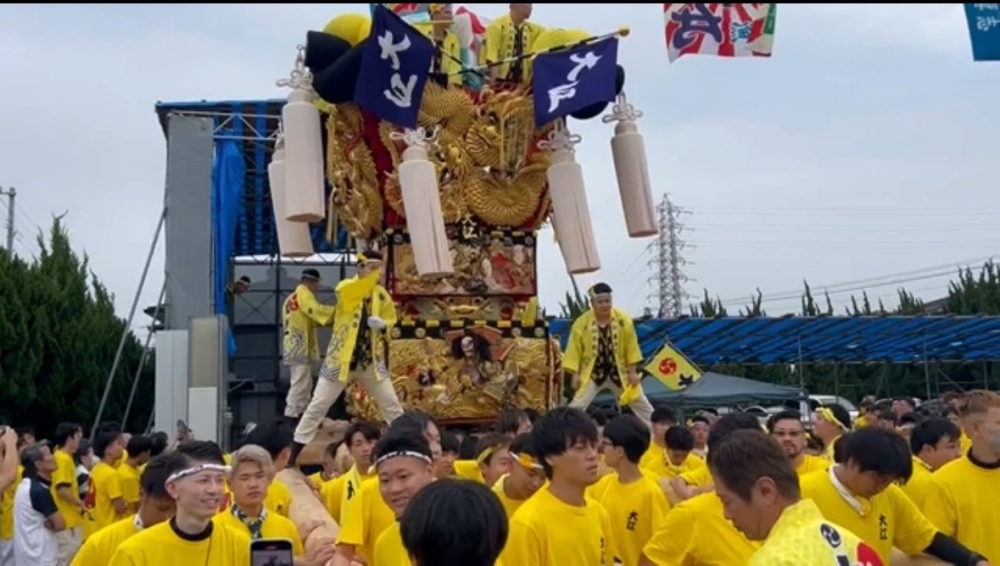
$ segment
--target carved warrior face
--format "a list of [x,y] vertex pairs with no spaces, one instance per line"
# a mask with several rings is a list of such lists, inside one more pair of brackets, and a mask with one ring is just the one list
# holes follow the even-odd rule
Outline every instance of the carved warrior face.
[[461,346],[463,353],[467,356],[473,356],[475,352],[475,343],[472,337],[466,336],[461,339]]

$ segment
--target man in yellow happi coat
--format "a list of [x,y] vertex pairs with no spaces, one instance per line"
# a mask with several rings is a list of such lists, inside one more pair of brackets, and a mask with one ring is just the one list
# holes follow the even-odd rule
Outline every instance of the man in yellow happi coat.
[[584,409],[589,406],[600,391],[606,389],[621,397],[621,401],[630,407],[636,416],[650,426],[653,407],[642,390],[638,366],[643,359],[632,319],[624,312],[613,307],[611,287],[605,283],[597,283],[588,290],[591,308],[574,322],[562,363],[563,369],[571,374],[575,395],[569,406]]
[[291,419],[298,419],[308,404],[313,385],[312,380],[313,372],[320,360],[319,342],[317,332],[318,326],[328,326],[334,317],[334,307],[320,303],[314,294],[320,289],[321,279],[318,270],[311,268],[303,270],[298,284],[292,294],[287,297],[283,304],[283,362],[290,370],[290,386],[286,397],[285,416]]
[[492,21],[486,29],[483,50],[483,63],[489,65],[488,76],[493,81],[503,81],[519,83],[526,79],[525,71],[526,55],[530,53],[532,45],[536,39],[544,30],[544,26],[528,21],[532,12],[532,3],[522,3],[520,4],[509,4],[509,13]]
[[360,383],[378,406],[384,419],[390,423],[404,412],[389,377],[386,364],[387,332],[395,325],[397,317],[393,301],[387,290],[380,285],[382,258],[377,251],[366,251],[358,254],[358,270],[356,276],[338,283],[335,290],[337,300],[335,317],[330,341],[319,379],[312,397],[296,428],[291,459],[292,466],[303,447],[313,440],[323,417],[351,381]]
[[415,24],[415,27],[430,39],[434,43],[435,51],[430,70],[430,78],[442,86],[459,86],[463,84],[461,51],[458,37],[450,30],[453,19],[453,11],[452,4],[429,4],[428,10],[432,22]]

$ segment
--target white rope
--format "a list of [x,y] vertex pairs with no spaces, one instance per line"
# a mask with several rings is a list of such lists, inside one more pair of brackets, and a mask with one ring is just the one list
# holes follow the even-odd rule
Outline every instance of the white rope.
[[627,98],[623,90],[617,98],[609,113],[602,117],[602,123],[607,123],[627,121],[636,121],[643,116],[643,113],[627,101]]
[[438,134],[438,130],[436,127],[429,132],[424,127],[419,127],[415,129],[406,129],[401,132],[397,131],[390,132],[389,136],[391,140],[404,142],[409,147],[418,147],[426,149],[437,142]]
[[305,48],[302,44],[297,47],[297,53],[292,71],[290,73],[288,78],[283,78],[276,81],[276,85],[281,88],[312,90],[312,77],[311,72],[305,67]]
[[581,142],[582,138],[580,135],[571,133],[566,126],[565,119],[560,119],[555,125],[553,129],[547,134],[546,139],[541,140],[536,144],[539,149],[552,151],[565,150],[571,152],[575,152],[575,146]]

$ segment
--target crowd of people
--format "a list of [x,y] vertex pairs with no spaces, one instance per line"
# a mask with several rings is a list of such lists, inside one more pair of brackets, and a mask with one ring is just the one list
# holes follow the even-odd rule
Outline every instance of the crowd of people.
[[1000,494],[1000,394],[973,390],[917,409],[911,400],[897,400],[888,412],[866,402],[856,421],[839,405],[820,406],[811,420],[792,410],[772,415],[764,427],[750,413],[700,413],[683,422],[669,406],[654,406],[649,426],[629,412],[561,407],[540,415],[514,410],[502,413],[494,431],[478,433],[443,428],[429,415],[409,410],[386,425],[357,420],[325,450],[322,468],[307,477],[331,518],[341,527],[334,544],[305,544],[289,514],[293,496],[276,472],[290,465],[295,430],[283,419],[250,429],[233,452],[225,455],[216,443],[191,439],[170,442],[165,433],[129,436],[116,422],[101,425],[88,443],[77,424],[58,424],[50,441],[36,441],[30,429],[5,429],[1,435],[0,485],[3,489],[0,560],[2,566],[157,566],[171,564],[250,564],[250,541],[260,539],[292,540],[296,566],[457,566],[662,565],[751,566],[888,565],[895,555],[928,555],[949,564],[981,566],[1000,562],[1000,515],[994,499]]

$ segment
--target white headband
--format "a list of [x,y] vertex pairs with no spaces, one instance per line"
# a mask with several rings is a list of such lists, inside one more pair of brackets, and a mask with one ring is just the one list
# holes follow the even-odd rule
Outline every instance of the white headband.
[[213,464],[201,464],[185,469],[181,470],[169,476],[166,480],[166,482],[174,482],[199,473],[208,471],[213,472],[219,472],[225,474],[230,471],[230,467],[225,465]]
[[402,450],[400,451],[396,451],[385,454],[376,459],[373,466],[377,468],[380,464],[390,459],[401,457],[409,457],[418,459],[424,461],[429,464],[433,462],[431,458],[425,454],[419,452],[407,450]]

